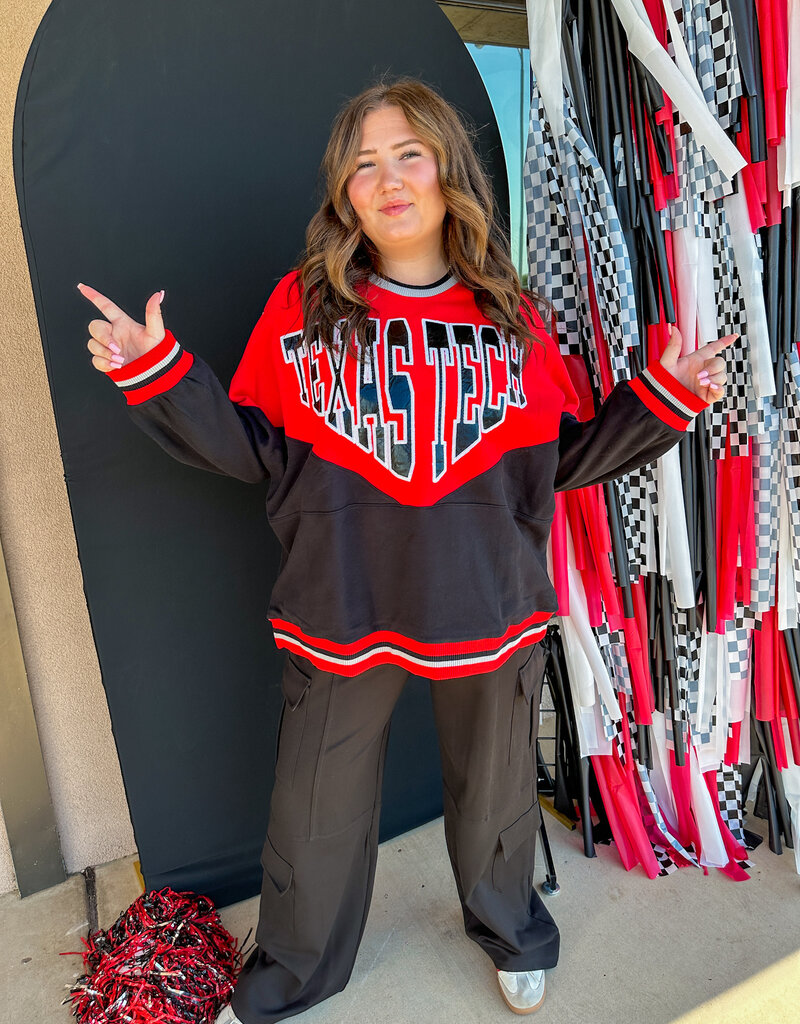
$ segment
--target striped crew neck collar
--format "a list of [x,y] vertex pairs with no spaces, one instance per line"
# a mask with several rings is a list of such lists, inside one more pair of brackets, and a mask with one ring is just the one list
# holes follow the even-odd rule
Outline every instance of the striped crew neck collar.
[[411,297],[425,297],[436,296],[447,290],[457,283],[455,276],[449,271],[446,275],[435,282],[425,285],[412,285],[399,282],[393,279],[373,274],[370,278],[371,283],[383,289],[402,296]]

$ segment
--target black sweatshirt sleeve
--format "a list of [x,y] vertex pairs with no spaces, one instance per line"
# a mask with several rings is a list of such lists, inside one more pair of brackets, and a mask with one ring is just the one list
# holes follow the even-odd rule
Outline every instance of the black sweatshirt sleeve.
[[189,465],[254,483],[281,476],[285,465],[285,441],[283,429],[271,423],[263,410],[254,404],[232,401],[213,372],[203,360],[183,350],[168,331],[165,338],[154,350],[109,375],[125,394],[132,420],[174,458]]
[[559,433],[559,459],[555,481],[555,490],[568,490],[583,487],[613,479],[653,461],[662,455],[678,442],[693,418],[708,405],[682,385],[656,361],[632,381],[622,382],[614,388],[593,419],[582,422],[569,412],[562,414]]

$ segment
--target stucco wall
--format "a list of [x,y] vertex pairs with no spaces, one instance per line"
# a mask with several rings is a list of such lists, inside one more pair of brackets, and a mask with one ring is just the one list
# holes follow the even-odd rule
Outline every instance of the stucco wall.
[[[0,0],[0,19],[5,35],[0,66],[0,336],[2,340],[0,383],[0,529],[30,687],[66,868],[71,872],[135,852],[135,844],[88,617],[20,225],[12,171],[12,128],[18,83],[28,48],[48,4],[42,0]],[[0,829],[0,893],[14,890],[16,883],[4,824]]]

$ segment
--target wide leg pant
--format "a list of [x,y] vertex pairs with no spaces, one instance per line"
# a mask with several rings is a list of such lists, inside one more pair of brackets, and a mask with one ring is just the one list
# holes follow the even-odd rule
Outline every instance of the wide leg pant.
[[[350,678],[323,672],[292,653],[287,660],[283,678],[284,703],[269,826],[262,856],[263,882],[255,949],[240,974],[231,1005],[244,1024],[269,1024],[298,1013],[344,988],[349,980],[369,910],[376,864],[382,775],[391,714],[408,675],[404,669],[383,665]],[[462,906],[466,933],[484,949],[498,968],[513,971],[555,967],[560,935],[532,884],[535,844],[540,818],[536,789],[535,746],[542,675],[542,652],[539,645],[518,652],[496,672],[430,683],[442,764],[446,842]]]

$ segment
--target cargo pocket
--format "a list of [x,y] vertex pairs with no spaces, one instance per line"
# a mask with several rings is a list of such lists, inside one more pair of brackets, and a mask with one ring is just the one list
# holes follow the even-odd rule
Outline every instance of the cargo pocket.
[[287,657],[282,678],[282,689],[284,700],[280,721],[275,771],[276,777],[290,785],[293,785],[298,757],[302,743],[305,726],[306,712],[306,696],[311,683],[311,677],[304,672],[291,657]]
[[272,882],[278,895],[282,896],[286,894],[291,886],[293,879],[293,869],[289,862],[280,856],[273,845],[268,834],[263,848],[261,861],[265,876]]
[[[536,802],[509,826],[499,833],[498,844],[492,867],[492,886],[497,891],[502,892],[518,884],[522,872],[527,890],[532,886],[536,834],[541,824],[541,814],[538,802]],[[516,862],[524,854],[527,858],[527,864],[510,863],[513,858]]]
[[275,850],[268,833],[261,855],[261,863],[263,870],[263,879],[261,900],[260,923],[265,923],[270,929],[272,935],[290,935],[294,930],[294,916],[293,867]]
[[528,658],[519,670],[517,687],[512,715],[512,725],[509,749],[509,764],[517,757],[524,757],[533,746],[538,732],[538,721],[541,687],[544,670],[545,653],[541,643],[536,643]]

